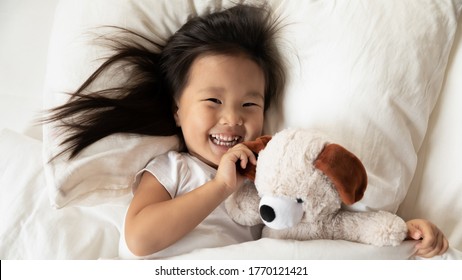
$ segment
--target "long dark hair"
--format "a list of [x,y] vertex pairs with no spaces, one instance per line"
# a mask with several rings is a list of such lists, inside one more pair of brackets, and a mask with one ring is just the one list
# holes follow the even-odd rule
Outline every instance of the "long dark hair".
[[[176,125],[174,118],[175,102],[180,96],[187,83],[190,67],[196,58],[205,54],[244,54],[259,65],[265,75],[265,112],[273,101],[277,100],[284,87],[285,75],[282,59],[278,50],[276,37],[280,26],[277,19],[272,16],[268,6],[253,6],[240,4],[226,10],[190,19],[163,45],[137,33],[117,27],[112,27],[124,35],[124,40],[120,40],[119,36],[112,38],[105,38],[114,52],[72,95],[68,102],[51,110],[45,121],[52,122],[65,129],[66,135],[61,145],[65,146],[63,153],[70,152],[69,158],[73,158],[91,144],[114,133],[131,133],[158,136],[178,135],[182,140],[181,131]],[[108,71],[114,67],[129,69],[129,76],[121,86],[92,91],[90,87]]]

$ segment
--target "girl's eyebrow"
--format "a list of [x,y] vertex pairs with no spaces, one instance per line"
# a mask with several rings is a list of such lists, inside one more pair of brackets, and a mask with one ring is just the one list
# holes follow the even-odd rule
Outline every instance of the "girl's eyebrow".
[[252,92],[248,92],[246,95],[247,97],[256,98],[260,99],[264,101],[265,99],[264,94],[259,93],[261,92],[255,91],[250,91]]
[[[223,94],[225,91],[226,90],[222,87],[215,86],[211,86],[199,90],[199,92],[204,93],[210,93],[210,92],[218,94]],[[250,91],[245,94],[245,97],[256,98],[263,100],[265,99],[264,96],[264,95],[257,91]]]
[[199,92],[209,92],[218,93],[222,93],[226,90],[225,89],[221,87],[211,86],[209,87],[207,87],[199,90]]

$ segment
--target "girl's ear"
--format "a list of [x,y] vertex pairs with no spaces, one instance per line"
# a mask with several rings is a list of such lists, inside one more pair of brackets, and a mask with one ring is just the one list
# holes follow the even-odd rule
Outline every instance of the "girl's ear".
[[172,112],[173,110],[174,114],[173,112],[175,122],[177,127],[181,127],[180,118],[179,120],[178,111],[178,107],[179,106],[175,105],[174,104]]

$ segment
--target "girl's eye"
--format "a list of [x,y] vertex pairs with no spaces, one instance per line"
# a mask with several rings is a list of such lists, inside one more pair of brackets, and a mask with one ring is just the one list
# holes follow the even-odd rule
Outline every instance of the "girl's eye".
[[205,100],[208,101],[212,102],[216,104],[222,104],[221,100],[214,98],[209,98]]
[[254,103],[244,103],[243,106],[244,107],[259,106],[258,104]]

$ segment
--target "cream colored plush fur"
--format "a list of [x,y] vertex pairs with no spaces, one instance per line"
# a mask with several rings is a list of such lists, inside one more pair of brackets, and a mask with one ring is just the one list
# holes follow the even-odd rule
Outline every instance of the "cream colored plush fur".
[[243,187],[229,198],[226,202],[227,209],[231,217],[238,223],[245,225],[255,225],[264,223],[262,237],[303,240],[318,239],[340,239],[380,246],[395,246],[401,243],[406,237],[407,229],[405,222],[399,217],[391,213],[383,211],[373,212],[351,212],[342,208],[342,201],[336,187],[330,178],[317,168],[314,163],[326,146],[330,144],[325,136],[317,132],[300,129],[286,129],[273,136],[265,148],[259,152],[256,170],[255,184],[256,188]]

